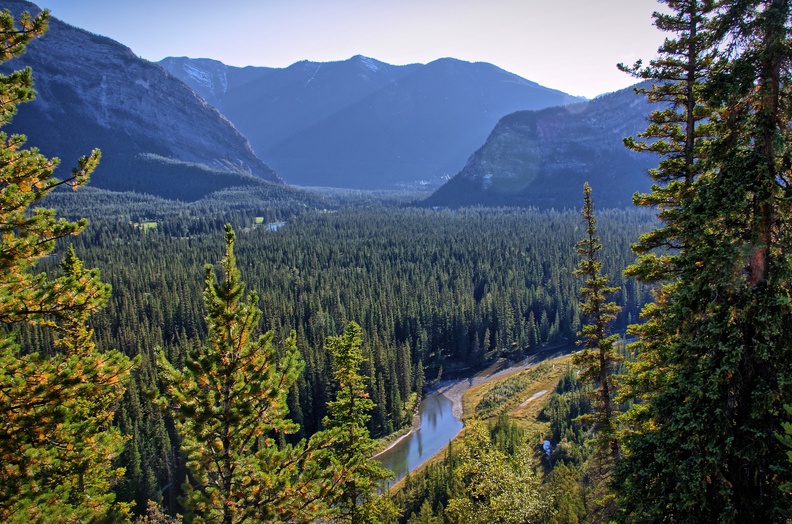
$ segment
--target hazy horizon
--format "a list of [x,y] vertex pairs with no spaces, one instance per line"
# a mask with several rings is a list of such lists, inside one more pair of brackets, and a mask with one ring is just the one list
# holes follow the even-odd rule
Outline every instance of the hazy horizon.
[[487,62],[547,87],[590,98],[634,84],[637,80],[617,70],[616,63],[653,58],[664,37],[652,24],[651,13],[660,6],[655,0],[612,0],[605,10],[600,3],[577,0],[559,0],[555,2],[497,0],[482,2],[451,0],[404,0],[400,2],[353,0],[341,0],[331,3],[318,0],[267,1],[232,0],[219,5],[205,0],[157,2],[149,0],[107,2],[96,0],[54,0],[37,4],[65,22],[117,40],[147,60],[158,61],[167,56],[214,59],[233,66],[285,67],[303,60],[319,62],[343,61],[358,54],[395,65],[429,62],[446,57],[472,62]]

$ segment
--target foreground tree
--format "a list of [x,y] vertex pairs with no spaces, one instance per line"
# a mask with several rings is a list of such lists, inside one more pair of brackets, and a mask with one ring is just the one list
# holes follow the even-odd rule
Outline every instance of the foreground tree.
[[376,493],[383,481],[393,475],[372,458],[377,445],[370,435],[366,426],[374,405],[366,391],[364,378],[360,374],[360,366],[364,359],[361,348],[362,330],[356,322],[350,322],[341,336],[327,337],[326,348],[333,356],[334,377],[339,386],[335,399],[328,403],[328,415],[323,422],[325,429],[320,437],[331,451],[329,456],[336,479],[328,501],[333,510],[333,520],[352,524],[377,523],[381,509],[377,504],[387,502],[378,499]]
[[614,343],[619,339],[617,334],[608,335],[610,326],[621,308],[613,302],[607,302],[608,296],[618,291],[617,287],[609,286],[608,276],[602,274],[602,263],[599,257],[602,245],[597,234],[594,206],[589,185],[584,183],[584,204],[582,213],[586,226],[586,236],[578,242],[576,249],[581,258],[575,274],[585,277],[585,285],[581,290],[581,307],[589,322],[584,324],[581,332],[583,349],[574,355],[574,363],[582,369],[580,380],[589,383],[594,387],[596,399],[594,418],[594,425],[600,450],[607,450],[611,455],[616,455],[618,448],[615,432],[614,400],[615,390],[612,375],[615,366],[621,359],[614,349]]
[[311,503],[316,499],[308,494],[312,486],[302,480],[302,471],[311,470],[310,452],[302,446],[294,447],[282,443],[282,436],[297,431],[297,425],[288,419],[287,394],[303,367],[292,336],[280,355],[272,345],[272,331],[255,337],[261,314],[256,305],[259,297],[253,292],[244,301],[245,285],[241,282],[233,249],[236,235],[228,224],[226,230],[226,255],[221,264],[224,279],[218,284],[213,266],[207,265],[204,297],[209,335],[207,344],[188,353],[183,371],[176,370],[165,358],[163,352],[158,352],[158,365],[164,392],[160,404],[173,411],[190,475],[185,503],[189,510],[188,518],[197,523],[287,522],[313,519]]
[[525,459],[532,453],[528,450],[521,450],[510,457],[494,447],[486,426],[481,423],[475,423],[468,427],[458,452],[458,465],[454,471],[454,478],[460,482],[461,493],[449,500],[445,515],[449,521],[456,524],[525,523],[540,522],[550,516],[552,501],[548,494],[541,492],[541,481],[531,468],[530,461]]
[[584,183],[584,203],[582,213],[586,228],[586,236],[577,243],[576,251],[582,257],[574,273],[585,278],[585,284],[581,289],[581,308],[586,318],[582,328],[582,350],[574,354],[573,363],[581,369],[580,380],[591,386],[593,395],[593,412],[580,418],[591,420],[594,433],[594,452],[586,465],[585,472],[589,494],[589,512],[593,522],[608,522],[616,511],[612,494],[607,488],[612,472],[613,464],[619,452],[616,428],[616,411],[614,399],[616,391],[613,374],[616,366],[622,359],[613,346],[619,338],[618,334],[609,334],[610,326],[621,308],[614,302],[609,302],[608,297],[618,291],[618,287],[609,286],[609,277],[602,273],[602,262],[600,258],[602,247],[597,231],[590,185]]
[[[707,15],[706,27],[712,36],[705,46],[713,58],[694,100],[710,116],[704,146],[682,165],[693,170],[671,216],[660,216],[673,227],[668,246],[678,248],[667,271],[655,271],[657,280],[670,279],[647,312],[650,321],[638,331],[643,343],[642,379],[632,390],[646,400],[627,417],[634,431],[625,438],[617,483],[628,519],[709,522],[785,521],[792,511],[791,498],[780,489],[792,476],[783,444],[777,437],[788,417],[782,405],[789,402],[792,343],[788,333],[792,323],[792,262],[790,258],[792,207],[790,73],[790,3],[785,0],[727,0],[719,3],[666,1],[680,21],[696,10]],[[690,39],[692,30],[682,27],[675,30],[679,40]],[[634,273],[650,281],[652,274],[646,264]]]
[[[34,149],[23,149],[25,136],[0,134],[0,231],[3,235],[0,250],[0,320],[6,327],[0,337],[0,522],[82,521],[93,522],[123,518],[127,508],[115,504],[110,485],[124,473],[111,466],[123,447],[123,437],[110,425],[115,407],[123,392],[130,365],[129,359],[116,351],[97,352],[88,323],[90,316],[107,302],[110,288],[101,282],[97,270],[86,269],[70,247],[57,277],[53,278],[35,269],[38,261],[54,252],[57,240],[81,232],[88,222],[56,220],[54,211],[35,206],[55,188],[64,184],[76,189],[85,184],[99,160],[99,151],[79,161],[79,166],[62,182],[52,176],[58,159],[47,159]],[[47,28],[47,10],[32,18],[27,12],[20,17],[18,28],[8,10],[0,13],[3,52],[0,62],[21,54],[31,38],[41,35]],[[34,98],[30,68],[0,77],[0,125],[6,125],[15,113],[17,104]],[[16,329],[46,329],[53,333],[54,347],[21,347],[16,341]]]
[[[695,216],[692,204],[695,182],[703,170],[702,153],[712,132],[715,110],[705,102],[705,83],[717,57],[716,39],[711,20],[715,7],[714,0],[670,0],[671,13],[654,13],[655,24],[659,29],[674,34],[675,38],[667,38],[659,50],[660,56],[644,67],[641,60],[631,67],[619,64],[620,68],[640,79],[654,81],[650,87],[635,89],[661,108],[651,113],[649,127],[636,138],[625,138],[625,146],[637,152],[663,155],[658,165],[648,173],[656,183],[649,194],[635,194],[634,203],[657,209],[660,226],[642,235],[633,248],[639,259],[625,271],[625,275],[656,286],[655,302],[646,306],[642,313],[645,323],[631,326],[630,333],[639,337],[632,347],[642,355],[638,361],[627,363],[629,373],[624,376],[625,386],[621,394],[625,400],[651,395],[672,369],[656,355],[672,344],[672,332],[663,326],[664,310],[662,306],[672,300],[681,271],[680,262],[687,248],[695,244]],[[641,418],[645,412],[640,405],[627,414],[632,426],[650,422]]]

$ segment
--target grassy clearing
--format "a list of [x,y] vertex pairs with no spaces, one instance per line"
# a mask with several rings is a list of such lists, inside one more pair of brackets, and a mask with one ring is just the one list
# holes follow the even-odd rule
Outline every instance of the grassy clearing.
[[[572,363],[572,357],[568,355],[547,361],[527,369],[508,370],[492,380],[473,386],[463,394],[463,421],[478,420],[488,420],[496,417],[501,413],[506,412],[510,418],[518,422],[525,430],[529,442],[540,444],[549,430],[549,422],[540,422],[539,416],[557,384]],[[494,410],[486,417],[477,416],[476,408],[490,391],[496,390],[492,395],[501,395],[507,388],[512,393],[504,396],[502,407]],[[447,446],[433,457],[409,474],[416,475],[430,465],[445,460],[448,448]],[[498,362],[476,374],[476,376],[488,376],[503,369],[505,362]],[[398,491],[404,483],[404,479],[389,487],[392,492]],[[454,441],[464,437],[467,428],[463,428]],[[521,387],[513,387],[517,383]]]
[[527,369],[508,372],[493,380],[471,387],[465,394],[463,399],[464,411],[463,420],[476,419],[485,420],[496,417],[505,412],[511,417],[522,419],[534,411],[533,405],[544,403],[544,395],[524,405],[523,404],[535,394],[543,390],[552,391],[571,363],[572,356],[566,356],[548,361]]
[[150,230],[156,230],[158,225],[156,221],[146,221],[144,222],[135,222],[131,225],[137,229],[141,229],[143,232],[147,232]]
[[504,413],[524,428],[530,442],[541,442],[541,438],[549,432],[549,423],[540,421],[539,416],[558,382],[572,364],[572,356],[564,356],[543,363],[535,367],[506,374],[496,379],[470,388],[463,397],[464,417],[466,421],[471,419],[488,420]]

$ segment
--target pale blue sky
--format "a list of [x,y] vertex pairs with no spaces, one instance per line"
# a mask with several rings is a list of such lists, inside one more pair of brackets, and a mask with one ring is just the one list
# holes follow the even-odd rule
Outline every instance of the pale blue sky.
[[230,65],[284,67],[300,60],[325,61],[343,60],[359,53],[392,64],[425,63],[444,56],[470,61],[485,61],[539,83],[575,95],[591,97],[631,85],[635,81],[615,68],[615,63],[653,58],[665,35],[652,26],[651,13],[661,6],[654,0],[207,0],[40,0],[39,6],[50,8],[53,15],[71,24],[120,41],[140,56],[155,62],[167,56],[214,58]]

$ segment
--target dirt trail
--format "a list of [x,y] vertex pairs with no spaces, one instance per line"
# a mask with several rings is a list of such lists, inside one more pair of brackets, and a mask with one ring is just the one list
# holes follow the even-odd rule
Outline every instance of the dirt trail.
[[520,404],[519,408],[523,408],[526,406],[531,402],[539,398],[544,395],[549,391],[545,389],[538,392]]

